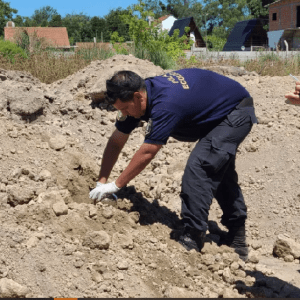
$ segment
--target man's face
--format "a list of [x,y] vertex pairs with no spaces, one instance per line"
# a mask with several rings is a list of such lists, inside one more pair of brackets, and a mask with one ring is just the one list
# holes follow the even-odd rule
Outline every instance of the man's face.
[[143,104],[142,97],[140,94],[141,93],[135,93],[133,100],[123,102],[119,99],[117,100],[113,106],[118,110],[122,112],[123,116],[131,116],[138,119],[138,118],[142,117],[145,113],[145,108],[143,108]]

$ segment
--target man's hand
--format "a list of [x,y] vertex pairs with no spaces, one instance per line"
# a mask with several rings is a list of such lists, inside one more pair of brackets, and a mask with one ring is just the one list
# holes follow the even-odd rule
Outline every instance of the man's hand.
[[290,91],[284,96],[289,100],[290,100],[292,104],[300,104],[300,82],[296,82],[296,84],[295,91]]
[[89,197],[94,200],[99,201],[107,195],[110,194],[114,193],[120,190],[121,189],[116,186],[115,182],[110,183],[106,184],[101,184],[103,183],[98,182],[95,189],[94,189],[90,192]]

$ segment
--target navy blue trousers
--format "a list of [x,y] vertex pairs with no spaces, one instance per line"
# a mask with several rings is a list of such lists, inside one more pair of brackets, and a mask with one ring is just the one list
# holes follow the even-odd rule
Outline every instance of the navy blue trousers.
[[238,177],[235,168],[236,151],[239,145],[245,138],[251,130],[253,123],[257,122],[253,107],[237,107],[217,126],[204,137],[200,139],[191,153],[186,166],[182,180],[182,189],[180,194],[182,201],[182,208],[181,215],[184,226],[195,228],[201,231],[207,231],[208,216],[213,197],[217,200],[223,212],[221,222],[228,228],[232,226],[240,226],[244,224],[247,217],[247,210],[241,190],[238,184]]

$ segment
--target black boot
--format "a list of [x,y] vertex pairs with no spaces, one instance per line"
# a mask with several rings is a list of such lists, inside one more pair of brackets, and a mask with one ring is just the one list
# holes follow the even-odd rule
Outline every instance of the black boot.
[[185,227],[183,231],[179,237],[178,236],[178,241],[185,249],[189,251],[193,249],[194,249],[199,252],[200,252],[204,245],[205,237],[206,236],[205,232],[200,231],[189,227]]
[[219,243],[221,245],[226,245],[230,247],[235,249],[235,252],[240,255],[239,256],[242,260],[247,261],[248,257],[248,246],[246,242],[246,234],[245,225],[241,225],[243,226],[233,226],[228,228],[229,230],[228,234],[225,236],[221,236]]

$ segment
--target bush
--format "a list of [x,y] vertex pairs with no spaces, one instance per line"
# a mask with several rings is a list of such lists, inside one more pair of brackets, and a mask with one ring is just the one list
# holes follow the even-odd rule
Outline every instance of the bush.
[[9,59],[10,61],[14,62],[16,56],[22,57],[23,58],[27,58],[25,51],[14,43],[13,42],[0,40],[0,54],[5,57]]
[[208,35],[208,36],[204,38],[206,40],[207,46],[210,50],[215,51],[222,51],[224,46],[226,43],[227,39],[225,38],[219,37],[215,35]]
[[[167,32],[160,32],[159,28],[154,26],[153,22],[150,26],[146,20],[148,16],[154,16],[153,12],[145,11],[145,4],[141,0],[139,5],[135,5],[130,15],[126,15],[122,16],[122,20],[129,26],[129,34],[134,43],[135,48],[134,53],[137,57],[151,60],[156,65],[158,65],[165,69],[175,65],[175,61],[180,57],[184,57],[184,50],[189,49],[193,43],[186,35],[179,37],[179,30],[175,30],[173,36],[170,37]],[[118,40],[118,34],[114,33],[112,37],[112,41]],[[190,30],[187,26],[185,29],[186,33]]]

